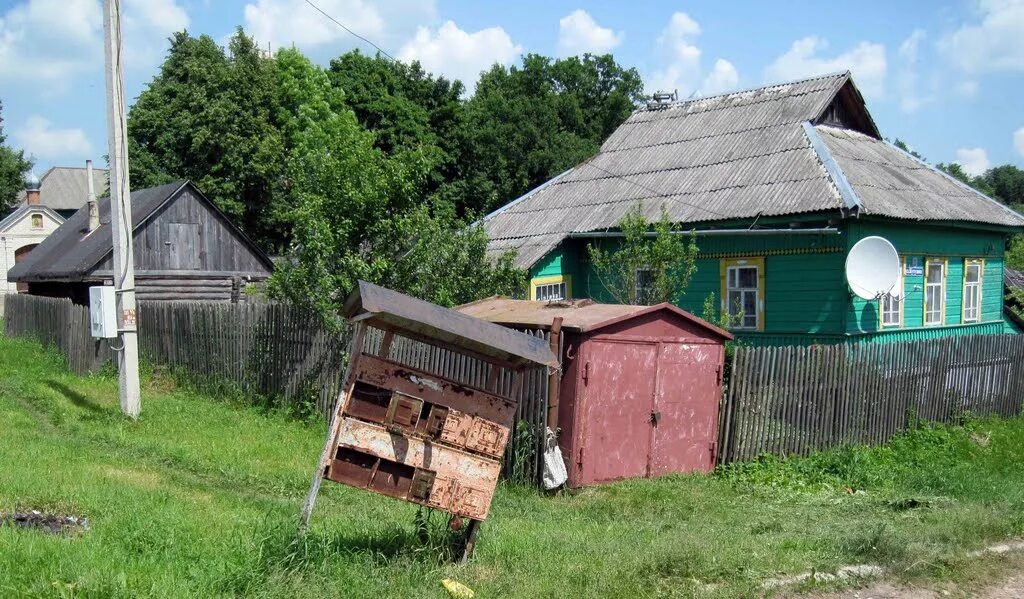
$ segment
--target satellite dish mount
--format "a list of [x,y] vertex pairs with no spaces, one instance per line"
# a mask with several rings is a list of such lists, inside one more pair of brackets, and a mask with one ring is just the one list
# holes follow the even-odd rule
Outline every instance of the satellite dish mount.
[[[900,263],[898,254],[894,246],[886,239],[876,236],[869,236],[858,241],[851,249],[846,258],[845,271],[847,282],[854,295],[866,300],[874,300],[893,293],[899,279]],[[899,290],[894,295],[900,295]]]

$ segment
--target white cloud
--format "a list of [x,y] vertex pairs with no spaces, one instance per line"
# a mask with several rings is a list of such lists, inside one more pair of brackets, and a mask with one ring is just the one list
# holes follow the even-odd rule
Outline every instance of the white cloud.
[[587,12],[581,9],[577,9],[559,21],[558,55],[563,56],[581,55],[585,53],[604,54],[616,47],[622,42],[624,36],[623,32],[616,33],[610,28],[601,27]]
[[[376,51],[302,0],[251,0],[243,10],[246,31],[263,47],[269,43],[274,48],[296,46],[307,52],[322,48],[337,52],[359,47],[370,52]],[[417,27],[436,18],[436,0],[317,0],[317,6],[356,33],[372,41],[389,52],[413,35]]]
[[738,73],[735,67],[728,61],[722,58],[716,60],[711,72],[705,78],[701,86],[700,91],[706,95],[712,95],[730,91],[736,89],[739,81]]
[[986,152],[983,148],[961,148],[956,150],[956,162],[960,164],[968,175],[973,176],[978,176],[984,173],[990,167],[990,162]]
[[[243,7],[247,31],[262,44],[269,43],[276,48],[293,44],[306,48],[347,40],[351,35],[302,0],[258,0]],[[362,0],[323,0],[317,4],[328,14],[338,15],[349,28],[366,37],[373,39],[382,35],[386,26],[377,6]]]
[[82,129],[76,128],[70,128],[60,129],[54,128],[51,122],[40,116],[30,116],[24,125],[14,131],[13,135],[28,154],[49,161],[70,157],[80,158],[89,157],[93,154],[93,146]]
[[954,87],[955,92],[962,97],[970,99],[976,96],[979,88],[978,81],[967,79],[958,82]]
[[934,97],[930,94],[922,91],[918,69],[920,44],[926,37],[925,31],[921,29],[915,29],[900,45],[897,52],[898,60],[898,75],[896,84],[900,97],[900,107],[903,112],[910,113],[916,112],[920,107],[932,101]]
[[[93,78],[104,63],[102,6],[99,0],[29,0],[14,6],[0,17],[0,79],[24,81],[30,80],[40,87],[40,92],[48,96],[72,88],[72,79],[84,73]],[[176,0],[126,0],[122,10],[126,64],[130,67],[149,67],[159,60],[169,33],[188,27],[188,15]]]
[[765,70],[765,77],[768,82],[780,82],[847,70],[852,71],[857,86],[866,96],[878,98],[884,95],[887,66],[885,48],[882,44],[863,41],[851,49],[828,59],[819,54],[828,48],[828,42],[819,36],[809,36],[793,42],[789,50],[775,59]]
[[968,72],[977,73],[987,71],[1024,71],[1024,0],[978,0],[976,8],[981,21],[962,26],[943,40],[941,47],[955,64]]
[[398,52],[398,58],[403,61],[419,61],[425,70],[461,80],[471,94],[480,73],[496,63],[507,65],[516,59],[523,51],[522,46],[514,43],[506,31],[500,27],[492,27],[473,32],[467,32],[461,29],[452,21],[446,21],[437,31],[426,27],[420,27],[413,38]]
[[687,97],[696,92],[706,96],[735,89],[739,81],[739,75],[732,63],[720,58],[716,60],[711,72],[704,75],[701,66],[702,51],[697,44],[697,39],[702,32],[700,25],[685,12],[675,12],[656,42],[663,56],[663,67],[653,72],[647,79],[652,90],[680,90],[680,97]]
[[913,31],[901,44],[897,52],[901,58],[910,63],[916,63],[918,59],[920,43],[926,38],[926,32],[919,28]]
[[100,3],[95,0],[32,0],[14,6],[0,17],[0,79],[34,80],[38,85],[68,87],[67,79],[77,72],[90,67],[98,55],[102,62],[102,20]]
[[186,10],[174,0],[125,0],[122,10],[125,57],[125,64],[130,68],[145,68],[157,64],[163,60],[163,55],[169,45],[167,39],[174,32],[185,30],[191,24]]
[[1024,159],[1024,126],[1014,132],[1013,137],[1013,144],[1015,149],[1020,156]]

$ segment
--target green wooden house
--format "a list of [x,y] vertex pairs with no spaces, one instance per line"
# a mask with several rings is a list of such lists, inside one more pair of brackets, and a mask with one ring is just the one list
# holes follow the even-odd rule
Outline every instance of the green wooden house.
[[[1015,331],[1003,315],[1003,258],[1008,235],[1024,231],[1024,217],[884,141],[848,72],[683,102],[651,105],[636,110],[603,144],[598,154],[484,218],[492,253],[515,250],[517,264],[530,272],[530,299],[610,298],[588,264],[588,244],[616,244],[619,219],[639,202],[650,221],[657,220],[664,206],[672,220],[695,230],[700,251],[697,274],[678,305],[699,314],[709,295],[721,309],[741,316],[733,330],[739,338],[754,344],[798,344],[900,340]],[[875,234],[891,241],[902,258],[900,293],[869,302],[853,296],[844,277],[845,255],[858,240]]]

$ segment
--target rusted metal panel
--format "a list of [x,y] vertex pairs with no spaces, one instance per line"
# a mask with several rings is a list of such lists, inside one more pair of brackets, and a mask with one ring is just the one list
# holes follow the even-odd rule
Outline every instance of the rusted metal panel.
[[709,471],[713,468],[717,436],[718,401],[711,401],[720,396],[721,347],[710,345],[660,343],[654,411],[660,416],[653,428],[650,474],[656,476],[676,472]]
[[559,440],[568,469],[570,486],[581,486],[624,478],[657,476],[675,472],[709,471],[714,466],[717,449],[717,417],[721,393],[721,379],[724,356],[724,339],[708,328],[703,334],[669,312],[645,312],[586,333],[567,332],[559,420],[562,430]]
[[538,364],[557,367],[558,361],[542,339],[521,334],[476,318],[360,280],[358,285],[346,302],[345,315],[351,319],[363,319],[369,325],[397,332],[408,337],[418,338],[432,344],[445,344],[458,351],[515,367],[531,366]]
[[346,484],[475,519],[486,518],[500,471],[500,463],[497,459],[475,455],[426,440],[407,436],[388,430],[381,426],[346,417],[339,428],[337,450],[325,473],[326,478]]
[[611,341],[591,341],[586,344],[581,367],[581,384],[577,391],[583,395],[583,425],[578,432],[577,455],[569,457],[575,466],[570,472],[570,482],[575,486],[609,481],[622,478],[647,476],[650,446],[652,403],[655,386],[653,374],[657,366],[657,344],[619,343]]
[[343,422],[338,435],[338,446],[361,450],[372,455],[418,468],[431,470],[442,476],[457,478],[461,477],[477,485],[496,484],[501,465],[494,460],[475,455],[426,440],[402,435],[388,430],[382,426],[347,418]]
[[383,389],[392,389],[400,393],[413,397],[417,397],[429,403],[445,405],[466,413],[511,426],[516,404],[511,400],[410,367],[373,356],[364,355],[359,358],[355,368],[355,380]]

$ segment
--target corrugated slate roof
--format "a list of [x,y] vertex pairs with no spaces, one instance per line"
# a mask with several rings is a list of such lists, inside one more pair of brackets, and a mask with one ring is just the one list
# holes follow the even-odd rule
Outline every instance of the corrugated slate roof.
[[[692,224],[721,220],[839,211],[848,208],[839,189],[853,189],[864,213],[917,220],[967,220],[999,225],[1024,226],[1024,218],[918,162],[883,141],[862,133],[821,125],[805,133],[804,124],[818,122],[834,100],[846,111],[854,110],[869,133],[877,132],[847,72],[673,104],[659,109],[637,109],[605,142],[597,155],[484,218],[491,254],[517,249],[516,265],[531,267],[570,234],[616,229],[622,216],[641,200],[646,217],[656,221],[663,205],[674,222]],[[808,136],[817,130],[823,140],[825,154],[818,153]],[[840,178],[829,175],[826,163]]]
[[860,200],[863,214],[913,220],[965,221],[1016,227],[1024,226],[1024,216],[947,175],[890,144],[854,131],[819,125],[816,129]]
[[[40,180],[40,203],[54,210],[77,210],[87,203],[88,185],[87,169],[82,167],[52,167],[43,174]],[[98,198],[108,193],[108,169],[93,168],[94,190]],[[17,199],[20,204],[25,202],[25,191],[21,190]]]
[[843,202],[802,130],[802,123],[817,116],[850,78],[844,73],[674,104],[658,110],[641,109],[633,113],[604,143],[597,155],[518,202],[488,216],[484,222],[494,253],[517,248],[517,264],[523,268],[532,265],[570,234],[616,228],[621,217],[641,199],[648,218],[657,219],[663,204],[673,221],[691,223],[765,215],[778,215],[839,209]]
[[1024,289],[1024,272],[1008,267],[1004,267],[1004,282],[1006,287],[1017,289]]

